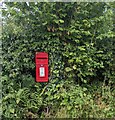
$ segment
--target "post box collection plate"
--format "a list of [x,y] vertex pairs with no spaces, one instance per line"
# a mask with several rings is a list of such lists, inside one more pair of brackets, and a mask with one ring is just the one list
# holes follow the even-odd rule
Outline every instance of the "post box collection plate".
[[45,52],[36,52],[35,56],[36,70],[36,82],[48,82],[48,54]]
[[39,69],[40,73],[40,77],[45,77],[45,71],[44,67],[40,67]]

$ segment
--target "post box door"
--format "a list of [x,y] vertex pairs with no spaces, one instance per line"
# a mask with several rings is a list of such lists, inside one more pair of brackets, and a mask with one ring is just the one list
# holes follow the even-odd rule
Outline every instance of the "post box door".
[[42,65],[44,66],[38,65],[36,67],[36,81],[39,82],[48,82],[48,65]]

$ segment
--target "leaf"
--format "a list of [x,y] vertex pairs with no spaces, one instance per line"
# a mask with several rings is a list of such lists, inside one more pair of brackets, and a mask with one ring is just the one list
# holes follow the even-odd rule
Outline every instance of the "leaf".
[[16,101],[17,105],[19,103],[21,99],[19,98],[17,98]]
[[73,63],[74,59],[69,59],[68,61],[69,63]]
[[67,109],[70,110],[72,109],[72,106],[67,106]]
[[73,70],[69,67],[66,67],[65,70],[67,72],[69,72]]
[[63,31],[63,28],[59,27],[59,30],[62,31]]
[[78,63],[83,62],[79,59],[81,58],[76,58],[76,63]]
[[15,96],[16,95],[12,94],[9,93],[8,95],[3,98],[3,100],[6,100],[10,98],[15,98]]
[[64,23],[64,20],[59,20],[60,23]]
[[76,65],[74,65],[73,68],[75,71],[77,69]]
[[19,90],[16,95],[17,96],[19,97],[25,89],[19,89]]
[[57,25],[59,22],[59,20],[54,20],[54,21]]
[[85,51],[85,48],[80,46],[78,46],[78,49],[82,51]]
[[43,24],[43,26],[47,25],[47,21],[41,24]]
[[10,113],[14,113],[15,111],[15,109],[14,108],[10,108]]
[[83,91],[87,91],[87,87],[86,89],[84,86]]

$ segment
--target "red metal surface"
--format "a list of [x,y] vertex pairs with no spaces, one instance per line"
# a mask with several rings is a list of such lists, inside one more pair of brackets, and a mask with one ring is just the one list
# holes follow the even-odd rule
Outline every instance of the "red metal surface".
[[36,82],[48,82],[48,54],[45,52],[36,52],[35,58],[36,66]]

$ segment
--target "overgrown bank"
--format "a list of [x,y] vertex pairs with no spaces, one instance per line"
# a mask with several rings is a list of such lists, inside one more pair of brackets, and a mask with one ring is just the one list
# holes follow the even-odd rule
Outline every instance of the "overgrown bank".
[[[109,118],[113,118],[115,114],[115,103],[114,99],[115,95],[114,85],[115,73],[115,62],[114,27],[113,29],[114,21],[114,13],[113,9],[114,5],[113,3],[28,3],[15,3],[7,3],[7,9],[3,11],[3,57],[3,73],[2,71],[3,97],[2,101],[3,109],[3,117],[13,118],[17,117],[21,118],[26,117],[65,117],[63,118],[72,117],[77,117]],[[49,56],[49,83],[35,83],[35,63],[34,59],[35,51],[44,51],[48,52]]]

